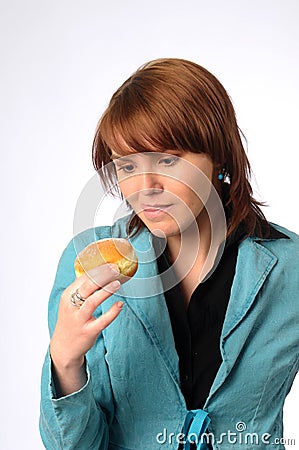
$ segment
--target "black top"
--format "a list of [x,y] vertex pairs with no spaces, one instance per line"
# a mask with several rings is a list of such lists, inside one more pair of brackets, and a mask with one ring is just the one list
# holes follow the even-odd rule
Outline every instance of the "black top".
[[[220,337],[228,303],[236,266],[238,247],[247,234],[244,226],[240,225],[234,233],[227,239],[222,257],[217,267],[212,274],[197,286],[192,295],[187,310],[178,284],[164,293],[169,313],[176,348],[179,358],[179,367],[181,387],[188,410],[203,408],[213,382],[222,361],[220,350]],[[160,275],[167,269],[171,267],[171,264],[166,247],[163,253],[158,256],[157,262]],[[286,238],[286,236],[270,226],[269,239]],[[154,245],[157,250],[161,249],[162,240],[157,238]],[[263,239],[262,235],[254,235]]]

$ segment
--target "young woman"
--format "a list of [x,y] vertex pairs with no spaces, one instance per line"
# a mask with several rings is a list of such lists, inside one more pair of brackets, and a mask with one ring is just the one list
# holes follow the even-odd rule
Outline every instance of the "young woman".
[[[253,198],[249,179],[250,167],[243,147],[232,104],[224,88],[211,73],[194,63],[178,59],[161,59],[147,64],[138,70],[115,93],[97,128],[93,149],[93,161],[107,190],[119,189],[132,212],[110,226],[98,227],[82,233],[72,240],[61,257],[49,304],[50,345],[43,369],[40,429],[46,449],[74,449],[145,450],[189,448],[222,449],[282,448],[282,413],[284,401],[298,370],[299,318],[298,298],[299,282],[298,262],[299,240],[297,235],[279,226],[268,223],[260,209],[260,204]],[[117,265],[106,264],[76,279],[73,266],[78,252],[91,242],[105,237],[124,237],[130,240],[139,258],[138,272],[130,281],[120,287]],[[83,300],[78,303],[71,301],[76,291]]]

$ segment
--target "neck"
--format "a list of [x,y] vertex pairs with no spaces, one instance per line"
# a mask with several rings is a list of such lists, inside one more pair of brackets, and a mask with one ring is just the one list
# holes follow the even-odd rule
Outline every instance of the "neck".
[[171,261],[175,262],[175,269],[177,274],[183,278],[184,272],[188,273],[194,269],[198,275],[200,281],[202,280],[212,267],[214,262],[217,251],[217,249],[211,249],[211,226],[209,216],[204,208],[199,219],[191,225],[182,233],[177,235],[168,237],[167,240],[168,249]]

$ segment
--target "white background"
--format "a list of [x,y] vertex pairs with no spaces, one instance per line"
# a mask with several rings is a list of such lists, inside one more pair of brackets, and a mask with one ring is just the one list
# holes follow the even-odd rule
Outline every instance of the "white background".
[[[61,252],[72,236],[73,214],[78,196],[85,184],[94,173],[91,161],[91,146],[96,123],[116,88],[139,66],[149,60],[160,57],[181,57],[193,60],[211,70],[224,85],[233,99],[240,127],[247,137],[249,155],[257,182],[256,196],[267,201],[266,215],[273,221],[299,232],[298,210],[298,93],[299,67],[298,63],[299,5],[298,0],[165,0],[136,1],[68,0],[1,0],[0,5],[1,91],[1,222],[1,313],[0,320],[1,356],[1,425],[0,450],[43,449],[38,431],[40,367],[48,344],[47,317],[47,301]],[[299,385],[298,378],[285,406],[285,436],[299,441],[297,412]],[[110,220],[102,215],[102,222]]]

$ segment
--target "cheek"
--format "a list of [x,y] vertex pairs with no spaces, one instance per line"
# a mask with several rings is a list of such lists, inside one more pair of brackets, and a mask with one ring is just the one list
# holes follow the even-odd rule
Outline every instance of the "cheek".
[[126,180],[122,181],[119,182],[119,187],[122,194],[124,198],[134,211],[138,214],[139,210],[140,210],[139,203],[139,191],[140,187],[139,187],[138,183],[134,182],[132,178],[130,180]]
[[200,179],[196,178],[197,179],[190,179],[190,181],[189,185],[193,188],[189,190],[192,192],[192,198],[196,199],[194,200],[196,204],[206,204],[211,193],[211,191],[213,187],[211,180],[208,176],[206,177],[201,176]]
[[135,192],[136,192],[137,188],[132,180],[123,180],[118,182],[119,186],[120,189],[124,197],[127,199]]
[[208,198],[211,191],[211,183],[205,179],[201,179],[201,180],[189,178],[189,182],[181,182],[175,184],[177,185],[172,187],[172,191],[177,195],[181,202],[193,210],[195,208],[197,212],[197,210],[202,208],[203,204],[205,204]]
[[204,204],[200,197],[193,192],[194,191],[189,190],[184,199],[184,205],[182,205],[189,213],[187,214],[191,214],[193,218],[195,218],[199,215],[202,210],[204,206]]

